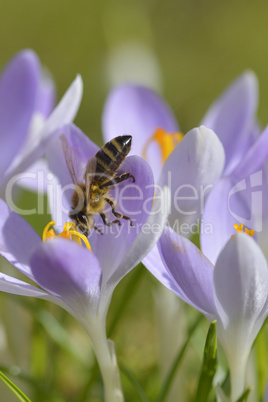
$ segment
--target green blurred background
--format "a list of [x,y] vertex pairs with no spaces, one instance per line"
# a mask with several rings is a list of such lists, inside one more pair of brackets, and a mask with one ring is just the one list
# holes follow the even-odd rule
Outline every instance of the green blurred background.
[[37,52],[43,64],[51,70],[57,86],[59,99],[74,78],[77,73],[81,73],[84,83],[84,94],[82,104],[76,122],[83,130],[101,145],[101,115],[103,103],[111,86],[121,81],[136,79],[151,86],[163,94],[174,110],[184,132],[198,124],[210,104],[223,89],[228,84],[240,73],[249,68],[255,71],[261,84],[261,98],[259,116],[262,123],[266,125],[267,119],[266,114],[268,99],[268,65],[267,50],[268,28],[267,20],[268,4],[265,0],[253,2],[249,0],[220,1],[216,0],[129,0],[121,1],[107,0],[99,1],[87,0],[74,2],[59,0],[24,0],[20,1],[12,0],[6,1],[0,0],[0,66],[3,66],[14,53],[23,48],[32,48]]
[[[72,1],[56,0],[0,0],[0,69],[18,51],[24,48],[34,49],[42,62],[51,72],[55,81],[59,100],[78,72],[83,77],[84,93],[82,103],[75,123],[98,144],[102,146],[101,121],[103,104],[110,89],[116,84],[127,81],[136,81],[147,85],[162,94],[174,110],[183,132],[197,125],[211,103],[229,83],[246,69],[252,69],[257,74],[260,84],[260,104],[258,115],[263,127],[268,122],[268,61],[267,50],[268,28],[268,1],[234,0],[219,1],[215,0],[120,0],[83,0]],[[120,363],[130,367],[144,386],[149,396],[155,396],[160,382],[157,372],[157,344],[154,299],[158,286],[147,272],[134,271],[124,279],[116,290],[108,318],[109,327],[129,285],[137,280],[138,286],[113,336]],[[1,318],[12,333],[17,329],[17,316],[24,313],[28,329],[35,329],[34,346],[23,343],[23,356],[19,358],[13,350],[7,361],[20,366],[28,373],[34,373],[39,380],[57,389],[65,400],[76,400],[86,386],[90,372],[84,371],[80,360],[62,352],[62,347],[55,346],[48,333],[49,321],[42,325],[23,307],[23,312],[16,310],[15,322],[10,324],[2,311]],[[92,359],[86,337],[72,319],[48,304],[31,301],[38,317],[42,317],[41,311],[49,310],[64,325],[75,345],[79,344],[87,356]],[[17,309],[23,299],[1,295],[1,302],[5,307]],[[125,377],[123,383],[127,401],[138,401],[128,381]],[[199,371],[194,365],[188,373],[191,383]],[[88,401],[98,401],[98,391],[95,386]],[[201,357],[196,346],[194,354],[200,364]],[[27,330],[19,327],[20,336],[27,336]],[[36,228],[41,234],[42,226],[34,218]],[[22,382],[20,386],[27,391],[32,390]],[[18,341],[9,339],[7,343],[15,345]],[[38,361],[43,359],[43,366],[38,367]],[[50,381],[46,380],[49,371]],[[0,392],[4,386],[0,384]]]

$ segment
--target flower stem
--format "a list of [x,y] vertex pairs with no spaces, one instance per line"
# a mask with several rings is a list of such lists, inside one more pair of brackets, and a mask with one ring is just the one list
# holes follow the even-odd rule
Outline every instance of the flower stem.
[[123,402],[124,398],[121,387],[119,371],[116,358],[113,341],[106,338],[105,326],[98,322],[95,322],[95,326],[91,321],[91,327],[87,328],[87,332],[92,342],[94,350],[100,369],[103,381],[104,386],[105,398],[105,402]]
[[234,362],[234,358],[229,365],[230,370],[231,390],[231,399],[232,401],[236,401],[242,394],[244,390],[245,386],[245,374],[247,365],[248,357],[249,356],[243,356],[242,358],[238,359],[237,358]]

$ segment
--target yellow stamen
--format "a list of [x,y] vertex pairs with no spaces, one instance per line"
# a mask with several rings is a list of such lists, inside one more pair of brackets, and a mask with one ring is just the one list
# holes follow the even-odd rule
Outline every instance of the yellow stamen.
[[[82,239],[86,246],[91,252],[91,247],[89,242],[85,235],[82,234],[78,232],[75,223],[71,222],[66,222],[64,226],[63,231],[57,236],[63,238],[70,239],[76,242],[82,246]],[[57,237],[53,228],[50,229],[50,226],[56,225],[54,221],[51,221],[46,225],[44,229],[42,238],[44,243],[48,239],[52,238]]]
[[233,226],[234,226],[234,227],[237,231],[238,232],[243,232],[243,231],[247,234],[251,236],[254,236],[255,232],[256,231],[252,229],[252,230],[245,227],[245,230],[243,230],[243,224],[238,225],[236,222]]
[[56,237],[56,235],[54,231],[54,229],[49,229],[51,225],[52,226],[56,224],[54,221],[52,221],[48,223],[45,227],[43,231],[42,239],[44,243],[48,238],[55,237]]
[[236,222],[234,225],[233,225],[237,232],[243,232],[243,224],[238,225]]
[[183,134],[181,133],[169,133],[164,130],[165,129],[159,128],[155,130],[155,131],[151,138],[149,138],[145,144],[143,150],[142,155],[146,160],[147,158],[148,149],[152,142],[156,142],[159,146],[161,151],[162,157],[162,165],[173,150],[183,138]]
[[[74,241],[73,237],[78,237],[78,238],[83,240],[87,248],[91,251],[91,247],[89,242],[85,235],[82,234],[75,230],[76,231],[72,230],[70,232],[71,236],[72,234],[72,238]],[[79,239],[75,240],[78,241],[78,240]]]
[[252,229],[252,230],[245,228],[245,233],[249,234],[250,236],[254,236],[255,232],[256,231]]

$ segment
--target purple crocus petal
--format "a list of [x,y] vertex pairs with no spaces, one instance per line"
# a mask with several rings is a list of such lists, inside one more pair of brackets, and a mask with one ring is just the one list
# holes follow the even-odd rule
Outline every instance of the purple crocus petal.
[[35,107],[38,89],[40,68],[37,56],[31,50],[25,50],[16,55],[8,65],[2,74],[0,82],[0,124],[1,146],[2,151],[0,161],[0,176],[3,177],[5,171],[24,143]]
[[[140,234],[135,239],[130,247],[121,263],[110,277],[107,283],[107,289],[109,284],[113,290],[119,281],[147,255],[156,244],[160,237],[164,228],[170,206],[170,193],[168,188],[164,188],[161,192],[156,191],[155,197],[151,212]],[[105,289],[105,282],[104,284],[104,291]]]
[[181,296],[181,292],[178,291],[178,287],[177,287],[173,278],[169,271],[164,264],[157,245],[156,245],[146,257],[142,261],[146,268],[151,272],[153,276],[165,286],[172,291],[180,296]]
[[[133,228],[128,221],[121,219],[121,226],[116,224],[109,227],[103,225],[100,217],[94,218],[95,224],[103,231],[104,235],[99,234],[94,230],[91,231],[89,239],[93,252],[97,255],[100,262],[105,280],[112,276],[127,254],[136,237],[142,232],[144,223],[146,222],[151,209],[154,196],[154,184],[152,170],[146,161],[142,158],[138,156],[131,156],[126,159],[118,173],[129,172],[135,177],[135,183],[130,179],[114,187],[114,189],[109,192],[118,205],[117,210],[133,220]],[[110,208],[107,203],[106,212],[109,220],[113,220],[116,218],[110,213]]]
[[204,314],[210,319],[215,318],[216,310],[213,294],[213,266],[210,262],[191,241],[178,235],[177,233],[170,228],[166,227],[159,241],[159,248],[160,254],[168,272],[173,279],[173,283],[177,286],[177,293],[181,298]]
[[[60,137],[54,139],[48,148],[47,157],[49,169],[53,176],[48,182],[49,186],[48,193],[49,202],[53,220],[55,221],[59,231],[63,228],[65,222],[70,221],[69,214],[71,207],[71,200],[74,189],[73,181],[68,170],[62,146],[62,141]],[[71,146],[74,148],[75,152],[79,152],[79,158],[78,163],[82,162],[85,170],[86,164],[89,157],[94,156],[99,149],[79,128],[74,125],[65,125],[60,132],[66,136]]]
[[75,117],[81,101],[83,87],[81,77],[79,75],[71,85],[57,106],[46,121],[44,126],[32,142],[30,147],[23,155],[21,159],[13,170],[12,175],[19,173],[26,170],[30,166],[46,152],[49,142],[57,135],[61,134],[59,128],[66,124],[71,123]]
[[201,230],[201,242],[202,250],[214,264],[220,252],[230,238],[231,235],[235,233],[233,226],[236,223],[242,223],[248,228],[260,233],[263,229],[263,224],[264,220],[262,214],[262,200],[266,200],[265,194],[267,194],[267,184],[265,184],[264,170],[263,170],[268,153],[268,127],[249,150],[242,161],[234,170],[231,176],[221,179],[214,187],[207,200],[203,217],[203,226],[207,230]]
[[94,254],[88,250],[73,242],[65,239],[57,238],[41,244],[34,252],[30,262],[35,281],[44,289],[51,294],[60,299],[73,310],[74,314],[82,318],[86,316],[90,313],[89,306],[92,312],[96,312],[99,300],[101,281],[101,269],[98,260]]
[[267,313],[265,306],[267,302],[268,286],[268,272],[267,263],[260,249],[254,240],[248,235],[244,233],[239,233],[231,239],[221,253],[216,263],[214,274],[214,288],[215,302],[218,313],[218,335],[223,347],[229,363],[232,388],[232,400],[236,400],[244,389],[245,374],[248,357],[251,349],[252,344],[266,317]]
[[[170,133],[175,133],[179,131],[179,127],[173,114],[168,105],[155,93],[147,88],[136,85],[123,85],[117,87],[111,91],[108,97],[104,108],[102,121],[104,140],[109,141],[113,138],[119,135],[129,134],[133,136],[132,147],[131,153],[142,156],[145,144],[153,135],[156,129],[161,128]],[[161,167],[161,153],[155,152],[151,159],[149,157],[149,162],[155,172],[154,168]]]
[[231,175],[236,178],[237,181],[244,179],[247,176],[249,176],[255,173],[262,168],[267,158],[268,154],[268,125],[263,132],[251,147],[242,159],[238,166],[234,170]]
[[251,136],[252,130],[255,125],[255,118],[258,101],[258,85],[256,77],[253,72],[248,71],[242,75],[233,83],[227,89],[220,98],[216,100],[210,108],[201,123],[214,130],[223,144],[226,156],[225,167],[225,173],[230,172],[248,149],[251,144]]
[[19,215],[10,209],[3,200],[0,200],[0,254],[25,275],[31,279],[34,280],[29,264],[30,259],[33,251],[41,242],[40,238],[30,225]]
[[2,273],[0,273],[0,291],[2,291],[8,293],[20,295],[47,299],[49,296],[46,292],[40,289],[39,288],[17,279]]
[[214,187],[207,200],[204,213],[202,220],[201,232],[200,236],[201,248],[203,252],[210,260],[214,265],[219,255],[219,254],[231,237],[236,232],[234,228],[234,223],[248,222],[247,227],[251,229],[253,224],[250,225],[251,216],[249,192],[245,189],[237,187],[237,183],[233,181],[231,177],[224,177]]
[[182,234],[186,236],[190,234],[190,227],[187,232],[182,232],[184,223],[189,224],[196,221],[203,212],[203,206],[211,188],[221,175],[224,164],[224,151],[222,145],[214,132],[206,127],[202,126],[189,131],[183,139],[172,152],[166,161],[163,167],[159,182],[162,186],[167,185],[171,190],[172,201],[171,206],[171,213],[169,219],[169,224],[175,229],[175,225],[179,224],[179,229]]
[[[261,230],[260,231],[257,235],[258,243],[264,254],[267,260],[268,260],[268,249],[267,245],[268,239],[268,210],[265,203],[264,203],[264,208],[259,212],[262,212],[259,217],[260,221],[260,226]],[[262,200],[265,200],[265,202],[268,198],[268,159],[264,165],[263,172],[263,176],[262,181],[263,179],[262,194]]]
[[35,112],[41,113],[41,114],[44,118],[48,118],[48,117],[54,109],[56,101],[56,92],[54,82],[52,78],[50,77],[48,73],[44,72],[41,78],[41,81],[39,89],[36,107]]

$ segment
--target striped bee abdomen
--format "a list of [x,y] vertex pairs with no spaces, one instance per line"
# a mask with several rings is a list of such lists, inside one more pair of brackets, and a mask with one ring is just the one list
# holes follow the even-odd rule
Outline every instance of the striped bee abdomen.
[[96,173],[99,174],[104,174],[104,173],[108,176],[113,177],[116,172],[128,154],[131,148],[132,137],[128,135],[120,136],[113,139],[107,143],[99,150],[95,156],[96,160]]

